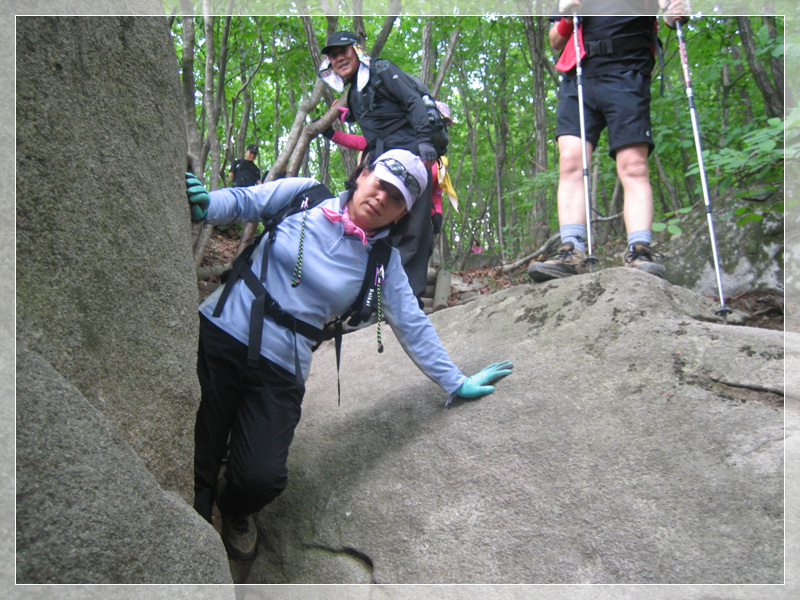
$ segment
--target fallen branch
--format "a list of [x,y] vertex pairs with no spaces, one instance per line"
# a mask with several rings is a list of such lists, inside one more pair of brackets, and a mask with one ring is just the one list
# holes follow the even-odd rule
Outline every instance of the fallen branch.
[[549,247],[561,239],[560,233],[555,233],[541,247],[532,253],[513,263],[507,265],[503,265],[501,268],[504,273],[514,270],[539,255],[546,253]]
[[617,213],[617,214],[605,217],[601,216],[594,217],[592,220],[593,223],[604,222],[610,221],[618,218],[622,216],[624,214],[622,213]]
[[230,262],[225,264],[208,266],[206,267],[197,267],[196,271],[197,279],[200,280],[209,280],[214,277],[218,277],[233,266]]

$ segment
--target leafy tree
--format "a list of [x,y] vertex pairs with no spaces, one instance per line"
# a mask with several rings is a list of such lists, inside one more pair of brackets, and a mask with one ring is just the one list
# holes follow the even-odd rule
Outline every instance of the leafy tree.
[[[458,210],[448,204],[440,250],[451,266],[460,267],[474,239],[509,264],[547,247],[558,227],[555,196],[558,177],[558,155],[554,137],[558,79],[547,37],[550,22],[544,17],[458,16],[423,17],[400,15],[400,2],[391,0],[387,16],[304,16],[174,17],[173,38],[182,79],[188,144],[186,164],[212,188],[227,184],[226,168],[251,143],[259,144],[261,165],[270,180],[283,171],[315,177],[337,190],[355,164],[354,152],[332,146],[317,133],[330,124],[360,134],[357,127],[340,124],[330,106],[336,96],[316,76],[321,41],[336,29],[351,29],[361,36],[372,56],[384,56],[427,82],[437,97],[449,104],[455,121],[450,130],[450,175],[459,196]],[[693,19],[684,27],[707,173],[713,196],[737,189],[743,198],[758,198],[769,191],[781,191],[784,158],[783,19],[778,17],[711,17]],[[677,41],[673,31],[663,26],[664,66],[654,74],[652,112],[655,149],[650,166],[658,220],[676,228],[683,214],[701,201],[700,181]],[[620,215],[623,200],[613,161],[607,157],[606,136],[602,136],[591,165],[594,219],[600,241],[617,239],[624,231]],[[760,204],[737,215],[741,219],[757,219],[766,210],[781,211],[780,203]],[[529,3],[531,14],[548,10],[538,1]],[[181,0],[181,13],[191,14],[191,2]],[[197,240],[195,257],[202,256],[203,240]],[[790,114],[790,123],[798,119],[796,111]]]

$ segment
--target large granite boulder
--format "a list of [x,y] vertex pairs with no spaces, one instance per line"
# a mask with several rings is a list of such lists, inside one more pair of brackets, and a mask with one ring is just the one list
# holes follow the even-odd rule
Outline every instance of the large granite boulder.
[[191,251],[189,216],[183,179],[186,146],[176,61],[166,17],[21,17],[17,19],[17,230],[17,337],[45,359],[115,426],[163,487],[191,496],[193,416],[200,396],[196,376],[196,289]]
[[[735,210],[742,207],[758,208],[758,203],[726,196],[721,196],[712,200],[713,223],[723,291],[727,297],[733,297],[755,289],[763,289],[783,291],[784,281],[784,223],[781,214],[767,213],[763,221],[753,221],[738,225]],[[708,219],[704,204],[699,204],[687,215],[681,217],[679,225],[681,232],[678,236],[666,232],[655,235],[656,249],[665,254],[664,263],[668,271],[667,280],[703,294],[719,298]]]
[[110,421],[40,356],[20,345],[17,354],[17,450],[16,581],[22,584],[94,584],[233,583],[222,542],[214,529],[174,492],[165,493],[137,455]]
[[330,345],[318,350],[291,455],[288,490],[258,515],[262,547],[245,580],[250,583],[428,583],[779,584],[784,578],[783,547],[783,332],[720,324],[714,314],[717,305],[705,297],[631,269],[616,268],[556,282],[522,285],[431,316],[454,360],[469,374],[503,358],[515,362],[514,374],[499,383],[495,394],[479,401],[457,401],[446,409],[444,392],[421,375],[384,328],[385,354],[376,355],[375,326],[344,336],[341,407],[337,406],[335,360]]

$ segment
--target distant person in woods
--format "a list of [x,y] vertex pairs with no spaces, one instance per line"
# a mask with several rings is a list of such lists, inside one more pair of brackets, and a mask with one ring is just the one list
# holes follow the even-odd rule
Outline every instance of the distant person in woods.
[[[264,235],[249,255],[236,262],[227,283],[201,304],[197,367],[202,396],[195,427],[195,510],[210,522],[215,501],[222,515],[222,538],[231,557],[244,561],[254,556],[257,543],[254,516],[288,486],[287,457],[300,414],[313,348],[324,324],[351,309],[364,282],[372,247],[383,243],[389,257],[368,280],[376,280],[377,306],[382,310],[405,351],[422,372],[441,386],[450,397],[477,398],[495,391],[489,384],[512,372],[511,362],[496,363],[467,378],[450,359],[430,320],[420,308],[401,264],[399,252],[384,243],[389,235],[402,232],[427,185],[428,173],[420,158],[405,150],[390,150],[354,171],[340,196],[331,198],[310,178],[288,178],[248,187],[230,187],[208,192],[191,173],[186,173],[187,194],[193,220],[215,224],[264,221],[283,210],[301,193],[307,198],[316,192],[325,194],[313,208],[291,214],[278,222],[274,236]],[[226,454],[229,460],[220,489],[217,477]]]
[[[429,170],[438,158],[433,144],[431,128],[426,107],[413,82],[407,74],[389,60],[383,59],[372,60],[365,52],[357,36],[350,31],[339,31],[329,36],[322,51],[325,57],[318,70],[319,78],[340,94],[349,83],[347,120],[357,122],[367,142],[363,155],[363,162],[368,164],[385,151],[391,149],[403,149],[418,155]],[[432,189],[430,181],[419,200],[415,203],[408,232],[392,240],[398,249],[413,292],[420,302],[426,287],[428,261],[433,251],[433,225],[431,219]]]
[[[262,173],[260,168],[255,163],[258,153],[258,147],[254,143],[247,146],[244,159],[235,159],[231,166],[229,173],[229,179],[234,187],[246,187],[256,185],[262,183]],[[237,254],[241,252],[252,240],[256,230],[256,225],[248,222],[243,228],[240,238],[240,242],[237,250]]]
[[231,166],[229,173],[229,178],[232,182],[232,185],[236,187],[246,187],[262,183],[262,174],[260,169],[255,163],[258,153],[258,148],[254,143],[247,146],[244,159],[235,159]]
[[[529,276],[536,282],[588,272],[586,251],[587,221],[583,174],[574,35],[578,34],[581,56],[586,141],[588,156],[596,148],[602,130],[608,127],[609,155],[616,161],[618,174],[624,193],[624,217],[628,246],[622,264],[662,277],[666,274],[664,266],[655,261],[660,257],[651,250],[653,210],[653,197],[649,177],[648,158],[654,147],[650,122],[651,77],[660,43],[656,36],[656,15],[659,8],[655,0],[560,0],[557,5],[558,15],[551,17],[550,46],[561,53],[555,67],[564,74],[558,90],[557,131],[559,154],[559,182],[557,196],[561,243],[557,253],[543,262],[532,262],[529,267]],[[688,0],[659,0],[667,27],[674,28],[677,21],[686,22],[690,11]],[[580,15],[578,31],[574,31],[573,15],[576,11]],[[591,15],[642,15],[638,16],[595,16]]]

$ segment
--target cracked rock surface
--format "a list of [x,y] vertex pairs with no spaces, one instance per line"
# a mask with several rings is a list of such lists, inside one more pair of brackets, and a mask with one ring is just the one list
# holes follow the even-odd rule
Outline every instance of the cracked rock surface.
[[331,342],[318,349],[289,461],[290,481],[287,491],[257,516],[261,538],[259,554],[246,573],[246,583],[547,583],[774,584],[783,582],[784,335],[796,342],[797,334],[720,323],[714,315],[716,304],[696,293],[631,269],[615,268],[554,282],[518,286],[431,316],[452,358],[467,375],[505,358],[515,363],[514,373],[498,383],[496,393],[478,401],[457,401],[445,408],[446,395],[417,370],[385,327],[383,355],[375,354],[375,326],[345,335],[341,370],[342,406],[337,408],[335,358]]

